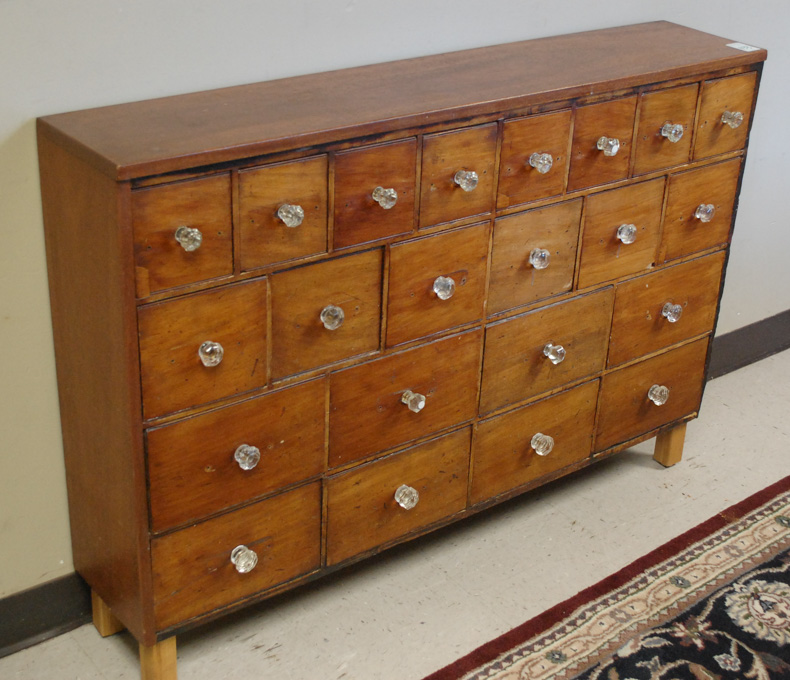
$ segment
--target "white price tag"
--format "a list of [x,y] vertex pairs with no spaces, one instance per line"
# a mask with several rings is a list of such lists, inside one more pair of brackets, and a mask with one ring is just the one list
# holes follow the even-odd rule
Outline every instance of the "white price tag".
[[737,42],[727,44],[727,46],[736,49],[746,52],[758,51],[760,48]]

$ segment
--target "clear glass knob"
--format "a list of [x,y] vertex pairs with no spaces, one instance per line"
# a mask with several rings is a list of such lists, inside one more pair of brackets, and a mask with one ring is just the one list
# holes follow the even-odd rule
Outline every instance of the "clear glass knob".
[[556,365],[562,362],[566,355],[566,351],[562,345],[556,345],[549,343],[544,346],[543,351],[544,356],[550,360],[552,364]]
[[721,122],[727,125],[731,128],[734,129],[740,126],[743,122],[743,114],[740,112],[735,112],[725,111],[721,117]]
[[331,304],[322,309],[320,315],[320,319],[322,323],[327,330],[336,330],[341,326],[344,320],[344,312],[342,308]]
[[419,503],[419,492],[414,488],[404,484],[399,487],[395,492],[394,497],[395,501],[405,510],[411,510]]
[[547,268],[549,265],[550,257],[550,253],[547,249],[536,248],[531,251],[529,257],[529,262],[534,269],[541,270]]
[[669,388],[662,385],[655,384],[648,390],[648,397],[655,405],[660,406],[667,402],[669,395]]
[[477,173],[473,171],[458,170],[454,176],[454,182],[466,192],[472,192],[478,185],[479,178]]
[[683,124],[675,124],[667,122],[661,127],[661,135],[673,143],[677,143],[683,137],[684,129]]
[[633,224],[623,224],[618,227],[616,234],[617,239],[621,241],[624,244],[632,244],[636,239],[638,228]]
[[451,298],[455,291],[455,281],[450,277],[440,276],[435,279],[432,290],[440,300],[447,300]]
[[234,459],[243,470],[251,470],[256,467],[260,460],[260,451],[257,447],[245,444],[241,444],[236,450],[234,454]]
[[202,234],[199,229],[193,227],[181,226],[175,230],[175,238],[185,251],[192,252],[198,249],[202,243]]
[[300,226],[302,224],[305,214],[303,209],[300,205],[282,204],[277,211],[277,217],[288,227],[292,228]]
[[603,152],[605,156],[612,157],[616,155],[620,148],[620,140],[616,138],[610,138],[603,136],[597,140],[597,148]]
[[392,188],[385,188],[378,186],[372,191],[372,198],[384,209],[388,210],[396,205],[398,197],[397,191]]
[[204,366],[209,367],[213,367],[220,364],[224,355],[224,350],[221,344],[213,341],[206,341],[201,344],[198,351],[199,357]]
[[551,436],[538,432],[532,438],[530,444],[532,449],[540,456],[546,456],[553,450],[554,444],[554,440]]
[[552,167],[553,159],[551,155],[547,153],[536,153],[531,154],[529,158],[529,165],[537,170],[541,174],[545,174],[549,172]]
[[670,323],[674,323],[678,321],[681,317],[683,309],[681,305],[668,302],[664,304],[662,311],[662,316],[667,319]]
[[257,564],[258,560],[257,554],[249,548],[243,545],[240,545],[233,549],[230,559],[235,566],[238,573],[244,574],[253,570]]
[[419,413],[425,406],[426,402],[426,398],[423,394],[416,393],[410,390],[406,390],[402,395],[401,402],[407,405],[410,410],[415,413]]
[[698,219],[703,223],[707,223],[711,221],[715,213],[715,208],[714,204],[701,204],[695,209],[694,217]]

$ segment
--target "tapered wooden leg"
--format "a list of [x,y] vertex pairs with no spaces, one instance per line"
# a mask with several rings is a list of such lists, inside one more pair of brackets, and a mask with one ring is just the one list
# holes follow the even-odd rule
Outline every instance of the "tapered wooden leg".
[[654,459],[666,468],[674,465],[679,462],[682,458],[683,449],[686,429],[686,423],[683,423],[671,429],[661,432],[656,438],[654,452]]
[[177,668],[176,637],[170,637],[150,647],[140,644],[139,648],[141,671],[141,680],[177,680]]
[[115,617],[104,601],[93,591],[91,591],[93,624],[102,637],[106,637],[119,632],[125,628],[122,622]]

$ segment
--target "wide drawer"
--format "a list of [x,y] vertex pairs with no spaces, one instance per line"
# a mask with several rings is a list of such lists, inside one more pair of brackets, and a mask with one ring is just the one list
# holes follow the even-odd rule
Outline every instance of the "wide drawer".
[[[259,502],[253,505],[153,540],[151,546],[155,620],[157,630],[161,630],[252,596],[314,570],[320,566],[321,525],[321,483],[314,483]],[[257,555],[257,564],[244,574],[231,559],[236,548],[247,548]]]
[[694,154],[694,158],[698,159],[737,150],[744,148],[748,134],[754,99],[757,74],[752,72],[746,74],[712,80],[703,83]]
[[331,477],[327,481],[327,564],[335,564],[357,554],[394,541],[466,508],[470,439],[470,428],[465,429]]

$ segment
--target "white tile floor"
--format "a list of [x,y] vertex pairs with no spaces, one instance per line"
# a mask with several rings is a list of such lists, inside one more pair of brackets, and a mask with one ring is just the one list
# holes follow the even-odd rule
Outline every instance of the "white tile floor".
[[[294,592],[179,637],[178,659],[180,680],[264,679],[291,680],[417,680],[468,651],[594,583],[671,538],[790,473],[790,355],[790,350],[708,383],[700,418],[689,425],[683,463],[665,471],[652,460],[652,441],[490,511]],[[136,680],[139,676],[136,643],[125,633],[104,640],[90,625],[0,660],[0,677],[4,680]]]

